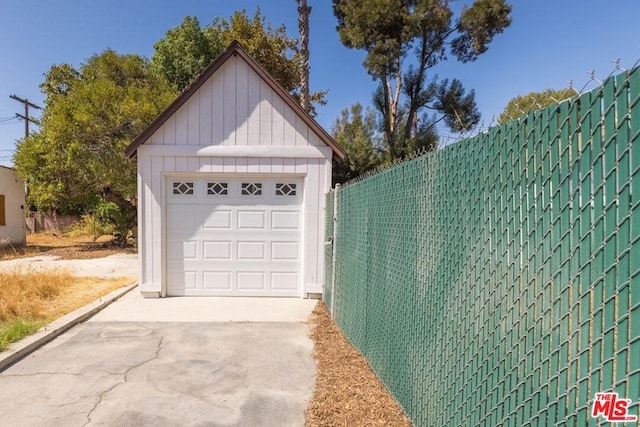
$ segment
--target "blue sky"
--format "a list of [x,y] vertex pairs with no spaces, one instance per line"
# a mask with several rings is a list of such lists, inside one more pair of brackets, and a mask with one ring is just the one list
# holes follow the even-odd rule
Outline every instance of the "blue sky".
[[[11,93],[43,106],[43,97],[39,89],[44,74],[53,64],[66,62],[78,67],[86,58],[107,48],[123,53],[136,53],[149,57],[153,54],[153,44],[187,15],[197,16],[203,26],[217,16],[228,17],[236,10],[246,9],[251,16],[259,4],[263,14],[275,25],[285,24],[290,35],[297,36],[297,14],[295,0],[256,1],[252,0],[153,0],[75,0],[19,1],[0,0],[0,50],[2,57],[0,64],[0,164],[10,165],[15,142],[24,132],[24,122],[10,118],[22,110],[21,104],[8,98]],[[509,100],[515,96],[548,88],[564,88],[571,79],[579,89],[589,82],[589,71],[594,70],[597,79],[603,79],[614,70],[613,60],[620,59],[622,68],[631,68],[640,58],[640,2],[633,0],[513,0],[513,24],[495,39],[488,51],[474,63],[464,64],[451,61],[440,65],[431,72],[445,78],[459,78],[468,89],[475,89],[478,107],[486,124],[499,114]],[[327,105],[319,108],[317,119],[328,131],[342,109],[356,102],[368,105],[375,85],[362,66],[364,52],[347,49],[340,44],[330,1],[308,0],[313,9],[311,16],[311,90],[328,89]],[[455,8],[466,2],[456,1]]]

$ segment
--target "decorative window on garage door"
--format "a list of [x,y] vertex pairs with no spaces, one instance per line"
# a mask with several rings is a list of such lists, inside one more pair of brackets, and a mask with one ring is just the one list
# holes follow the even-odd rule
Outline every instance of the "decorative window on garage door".
[[296,194],[296,184],[294,183],[276,183],[276,193],[275,191],[276,196],[295,196]]
[[172,188],[172,194],[177,195],[193,195],[194,193],[194,183],[192,182],[186,182],[182,181],[184,182],[174,182]]
[[228,183],[224,182],[208,182],[207,185],[207,194],[210,195],[228,195]]
[[241,190],[241,194],[244,195],[255,196],[262,195],[262,183],[242,183]]

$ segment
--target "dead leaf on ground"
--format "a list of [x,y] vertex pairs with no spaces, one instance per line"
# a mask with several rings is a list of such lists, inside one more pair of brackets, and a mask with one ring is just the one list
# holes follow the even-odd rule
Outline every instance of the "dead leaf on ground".
[[314,342],[314,357],[317,362],[316,388],[306,413],[306,427],[326,426],[396,426],[400,427],[412,425],[399,404],[392,396],[370,368],[366,361],[349,343],[330,316],[325,304],[319,301],[311,317],[311,337]]

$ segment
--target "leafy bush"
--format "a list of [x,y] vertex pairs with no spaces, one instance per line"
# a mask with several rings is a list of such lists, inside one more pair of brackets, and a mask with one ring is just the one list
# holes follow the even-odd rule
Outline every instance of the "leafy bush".
[[135,224],[136,220],[135,211],[127,210],[112,202],[103,201],[96,206],[96,219],[104,223],[109,224],[113,227],[113,234],[115,242],[122,245],[126,244],[131,229]]

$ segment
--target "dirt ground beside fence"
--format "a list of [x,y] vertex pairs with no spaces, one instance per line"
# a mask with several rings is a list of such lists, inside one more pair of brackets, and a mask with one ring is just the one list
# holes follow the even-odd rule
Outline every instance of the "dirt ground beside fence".
[[306,427],[324,426],[411,426],[411,422],[404,414],[399,404],[377,378],[365,360],[349,343],[343,334],[332,320],[325,305],[320,301],[316,306],[311,317],[311,336],[314,342],[314,357],[317,362],[317,371],[316,388],[306,414]]

